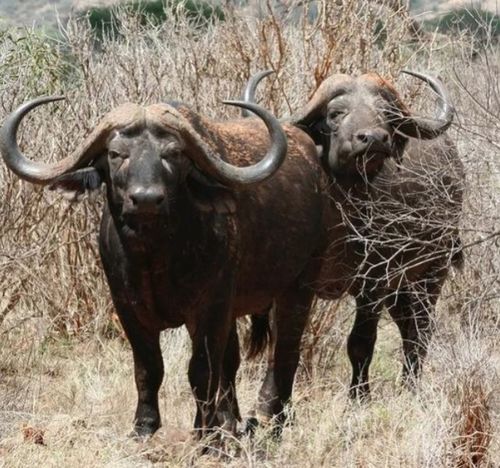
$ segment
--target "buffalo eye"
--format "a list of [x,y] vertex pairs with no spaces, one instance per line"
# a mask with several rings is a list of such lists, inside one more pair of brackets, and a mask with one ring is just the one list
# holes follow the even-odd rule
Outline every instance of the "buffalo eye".
[[335,120],[337,119],[345,113],[343,110],[330,110],[328,114],[328,118],[331,120]]
[[181,149],[178,145],[174,144],[169,144],[165,149],[160,155],[161,161],[163,166],[169,173],[173,173],[173,166],[179,159],[181,155]]
[[177,142],[171,142],[165,146],[163,153],[162,151],[161,156],[161,158],[164,159],[173,158],[177,158],[179,157],[181,153],[181,149]]
[[171,148],[161,154],[160,156],[163,161],[170,159],[177,159],[180,155],[181,152],[179,148]]
[[119,152],[114,150],[110,150],[108,151],[108,155],[112,160],[121,159],[126,159],[128,158],[128,154]]
[[160,154],[161,162],[163,167],[169,175],[174,175],[174,166],[179,157],[181,152],[179,148],[175,147],[170,147],[165,151]]

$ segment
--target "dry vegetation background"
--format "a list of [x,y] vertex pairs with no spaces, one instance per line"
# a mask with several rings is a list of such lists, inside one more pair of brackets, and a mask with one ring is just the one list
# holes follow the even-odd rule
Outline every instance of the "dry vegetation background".
[[[500,462],[500,338],[499,243],[500,129],[499,48],[486,42],[473,55],[471,38],[428,35],[417,40],[408,33],[408,14],[372,2],[353,0],[323,1],[316,22],[280,19],[271,11],[260,21],[227,8],[225,21],[196,27],[178,9],[176,20],[152,27],[121,11],[121,37],[96,43],[85,21],[67,23],[60,42],[51,41],[33,29],[3,31],[0,46],[0,118],[27,99],[43,94],[64,93],[68,100],[36,110],[20,131],[24,149],[39,160],[56,160],[71,151],[105,112],[125,101],[148,103],[166,99],[182,100],[207,115],[223,118],[237,114],[220,104],[220,99],[237,97],[251,72],[272,67],[276,72],[261,88],[259,100],[279,115],[285,115],[301,106],[326,76],[338,71],[357,74],[371,69],[396,80],[405,97],[417,107],[423,87],[409,78],[399,78],[400,68],[433,71],[447,83],[457,108],[457,118],[450,134],[456,139],[467,171],[467,190],[461,229],[466,249],[464,270],[449,277],[438,305],[436,331],[418,390],[414,395],[399,389],[400,344],[395,325],[383,319],[372,370],[373,401],[365,405],[351,403],[346,396],[350,373],[344,345],[353,319],[353,303],[351,299],[318,305],[304,347],[304,354],[294,393],[294,424],[286,428],[280,445],[263,429],[252,442],[245,438],[228,444],[222,454],[199,457],[198,445],[189,437],[195,408],[187,380],[188,336],[182,329],[164,332],[162,344],[166,373],[159,399],[164,427],[148,442],[140,444],[128,439],[136,400],[131,353],[112,317],[112,307],[97,253],[96,241],[102,196],[71,205],[57,194],[21,182],[1,166],[0,180],[0,466],[147,466],[157,463],[167,466],[336,466],[377,467],[499,466]],[[252,408],[261,379],[264,362],[243,363],[238,380],[240,404],[245,414]]]

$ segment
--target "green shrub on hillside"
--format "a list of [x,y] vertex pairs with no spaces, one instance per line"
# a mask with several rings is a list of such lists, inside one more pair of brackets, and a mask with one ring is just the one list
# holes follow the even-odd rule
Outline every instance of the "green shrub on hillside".
[[472,9],[462,8],[450,12],[441,17],[426,21],[425,26],[429,29],[433,29],[445,34],[454,34],[458,32],[465,32],[473,36],[476,40],[481,41],[491,38],[495,41],[498,41],[500,34],[500,16],[481,9]]
[[[203,0],[154,0],[150,1],[136,0],[121,6],[133,14],[139,15],[143,22],[149,22],[153,24],[160,24],[169,18],[170,19],[175,18],[179,9],[184,10],[185,14],[193,23],[202,24],[217,20],[224,20],[224,13],[220,7],[214,6]],[[88,19],[90,25],[97,37],[101,38],[105,36],[113,37],[119,35],[119,20],[116,14],[116,7],[93,7],[83,13]]]

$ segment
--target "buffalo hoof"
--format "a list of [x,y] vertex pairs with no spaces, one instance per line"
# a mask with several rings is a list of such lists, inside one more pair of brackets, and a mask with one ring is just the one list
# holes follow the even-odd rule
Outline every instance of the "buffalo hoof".
[[253,415],[251,415],[244,419],[240,433],[240,435],[245,436],[253,437],[258,429],[259,428],[263,428],[269,430],[270,435],[275,439],[280,440],[282,435],[283,429],[288,420],[283,412],[271,418]]
[[369,384],[365,383],[366,384],[361,384],[350,387],[349,392],[349,396],[351,400],[363,403],[369,402],[371,398]]
[[198,439],[200,455],[215,457],[219,459],[223,459],[230,453],[231,449],[230,450],[231,444],[235,442],[235,437],[233,434],[229,433],[218,427],[211,428],[208,428],[195,430],[194,437]]
[[137,423],[135,424],[133,429],[129,435],[132,439],[142,440],[150,438],[159,428],[161,425],[156,422],[144,422],[139,424]]
[[242,436],[248,436],[252,437],[254,436],[256,431],[259,426],[259,422],[257,418],[255,416],[251,416],[243,420],[241,429],[239,430],[239,434]]
[[221,411],[218,415],[218,419],[223,423],[219,426],[223,433],[229,434],[236,437],[238,433],[237,429],[238,423],[238,419],[231,412],[227,411]]
[[418,375],[411,371],[408,371],[405,367],[403,371],[403,376],[401,382],[402,387],[408,391],[412,393],[416,393],[418,388],[418,381],[419,383]]

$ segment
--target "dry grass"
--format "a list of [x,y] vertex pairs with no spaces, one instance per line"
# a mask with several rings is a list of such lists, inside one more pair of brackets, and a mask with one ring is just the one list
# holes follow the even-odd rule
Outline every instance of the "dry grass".
[[[141,445],[128,439],[135,403],[131,353],[111,318],[112,308],[98,259],[96,236],[102,198],[71,205],[58,195],[21,182],[0,168],[0,380],[0,466],[148,466],[156,462],[165,466],[364,466],[497,466],[500,462],[500,331],[498,230],[500,94],[498,86],[499,50],[489,46],[472,62],[466,38],[427,37],[423,43],[409,43],[406,12],[394,12],[377,3],[347,0],[320,3],[321,16],[315,22],[279,17],[269,9],[261,20],[229,11],[226,22],[195,30],[181,14],[177,22],[155,27],[140,25],[136,18],[123,18],[122,38],[95,45],[85,24],[70,22],[65,29],[65,42],[57,47],[34,30],[4,31],[0,48],[0,118],[28,97],[49,93],[65,93],[67,101],[35,111],[21,131],[24,147],[39,160],[57,159],[73,149],[104,112],[125,101],[150,102],[167,99],[183,100],[207,115],[222,117],[236,114],[220,105],[221,98],[236,97],[251,72],[271,67],[277,72],[262,88],[259,100],[281,116],[298,108],[326,76],[337,71],[356,73],[374,69],[387,77],[397,77],[400,68],[430,69],[441,75],[450,88],[459,113],[451,133],[458,143],[468,176],[465,210],[461,228],[467,249],[465,270],[449,279],[439,303],[436,328],[421,384],[414,396],[399,389],[400,343],[394,324],[383,320],[372,370],[374,401],[362,406],[347,401],[347,387],[350,371],[343,347],[353,318],[351,301],[319,305],[311,325],[294,394],[294,424],[286,428],[282,443],[277,445],[264,429],[253,440],[229,441],[222,453],[199,457],[199,446],[189,437],[195,407],[187,381],[188,338],[183,330],[164,332],[162,343],[166,373],[159,400],[165,427],[150,441]],[[264,363],[244,363],[239,374],[238,391],[243,412],[252,409]],[[377,20],[387,18],[384,48],[377,47]],[[397,80],[408,99],[419,93],[412,80]]]

